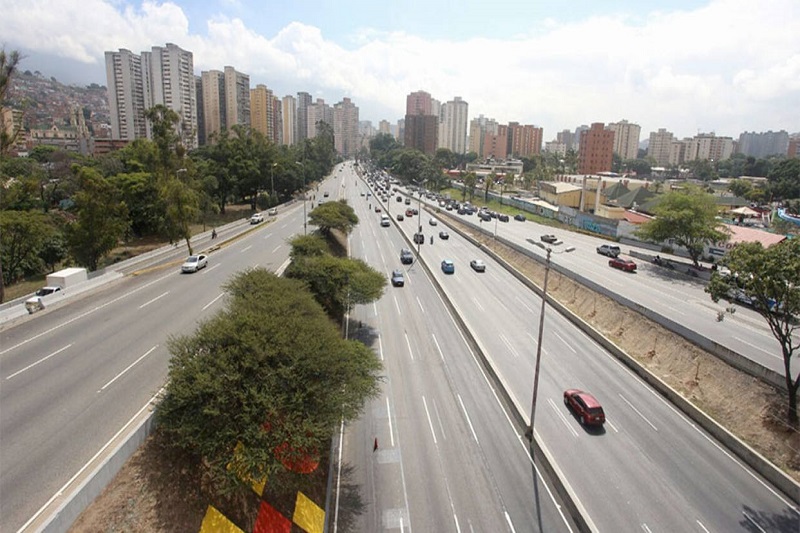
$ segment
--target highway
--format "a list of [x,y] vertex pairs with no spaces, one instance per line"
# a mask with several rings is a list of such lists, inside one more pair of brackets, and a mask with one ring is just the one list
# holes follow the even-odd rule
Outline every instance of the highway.
[[395,227],[381,228],[366,199],[355,194],[366,190],[348,174],[345,194],[361,220],[350,239],[352,253],[387,275],[399,267],[405,272],[405,287],[388,287],[380,302],[356,308],[352,321],[363,325],[352,333],[375,349],[386,368],[381,395],[367,406],[363,417],[346,428],[344,439],[344,464],[359,465],[344,482],[361,486],[366,511],[356,519],[356,531],[575,531],[544,480],[534,470],[527,441],[516,430],[474,354],[460,332],[424,269],[417,265],[400,265],[399,250],[406,245]]
[[[538,438],[555,454],[558,465],[599,531],[752,531],[798,531],[798,509],[786,498],[730,454],[726,450],[564,318],[552,311],[546,315],[542,368],[536,424]],[[443,258],[453,259],[457,271],[451,276],[437,270],[435,275],[497,371],[519,408],[527,412],[531,402],[531,385],[540,299],[470,244],[451,232],[450,239],[429,244],[428,213],[421,216],[426,237],[421,254],[434,270]],[[562,403],[562,392],[569,387],[591,391],[605,407],[607,423],[603,431],[584,430]],[[473,272],[468,265],[472,258],[484,259],[488,270],[482,274]],[[417,217],[397,223],[410,236],[417,226]],[[555,261],[565,260],[570,254],[553,256]]]
[[[0,331],[0,509],[3,531],[16,531],[101,449],[163,386],[168,370],[167,340],[171,335],[192,334],[198,321],[211,316],[225,303],[221,286],[240,269],[259,266],[276,271],[289,257],[288,239],[302,229],[302,204],[295,204],[275,220],[261,225],[209,254],[209,266],[193,274],[180,274],[180,266],[186,255],[186,247],[178,247],[173,255],[162,263],[75,298],[72,302],[33,315],[18,325],[12,325]],[[209,241],[194,251],[200,251],[213,243]],[[221,235],[213,244],[218,244],[227,236]]]
[[[784,376],[783,359],[780,346],[771,333],[765,320],[753,310],[737,304],[735,314],[726,314],[723,321],[718,321],[717,314],[730,304],[722,300],[716,305],[704,291],[704,282],[681,273],[637,260],[638,272],[632,275],[609,268],[607,257],[596,253],[597,246],[611,241],[536,223],[530,220],[523,222],[512,219],[507,223],[495,221],[482,222],[474,215],[460,215],[451,211],[461,222],[476,226],[544,256],[544,251],[526,240],[539,241],[542,234],[553,234],[564,243],[553,249],[575,246],[575,252],[558,256],[559,265],[586,278],[699,333],[709,339]],[[624,258],[633,250],[653,255],[651,250],[624,244],[621,246]],[[796,361],[792,372],[796,376],[800,369]],[[473,204],[481,205],[480,195],[476,195]],[[422,205],[435,205],[423,198]]]

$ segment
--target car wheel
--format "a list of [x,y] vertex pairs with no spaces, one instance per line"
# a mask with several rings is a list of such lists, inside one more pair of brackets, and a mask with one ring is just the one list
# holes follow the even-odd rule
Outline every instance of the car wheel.
[[585,418],[582,414],[580,417],[580,421],[581,425],[585,425]]

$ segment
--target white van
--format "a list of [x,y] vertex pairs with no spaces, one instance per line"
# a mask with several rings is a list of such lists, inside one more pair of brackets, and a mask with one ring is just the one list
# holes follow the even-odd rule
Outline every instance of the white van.
[[381,226],[384,227],[389,227],[391,223],[390,218],[387,214],[382,214],[381,217]]

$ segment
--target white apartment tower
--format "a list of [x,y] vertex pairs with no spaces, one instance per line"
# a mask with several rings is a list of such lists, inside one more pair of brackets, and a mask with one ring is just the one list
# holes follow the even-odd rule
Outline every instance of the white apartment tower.
[[614,146],[613,151],[619,155],[624,160],[637,158],[638,154],[639,139],[641,131],[641,127],[637,124],[629,123],[626,119],[616,123],[610,123],[607,128],[614,131]]
[[440,124],[439,137],[439,147],[448,149],[457,154],[465,154],[467,149],[468,104],[460,97],[456,97],[442,105],[442,120]]
[[343,98],[342,101],[334,105],[333,112],[333,122],[334,142],[337,152],[345,158],[353,157],[358,151],[360,147],[359,138],[359,109],[351,102],[350,98]]
[[126,49],[121,49],[117,52],[105,51],[105,56],[112,139],[130,140],[149,137],[145,117],[146,106],[145,97],[145,85],[143,81],[141,57]]
[[648,156],[653,158],[656,162],[658,166],[667,167],[670,163],[670,156],[674,135],[662,127],[655,132],[651,132],[649,137]]
[[180,116],[179,133],[185,146],[190,149],[196,148],[198,124],[195,78],[193,72],[193,54],[169,42],[165,47],[154,47],[138,56],[125,49],[105,53],[110,109],[112,124],[112,139],[122,139],[151,138],[150,127],[145,118],[145,112],[157,105],[162,105],[176,112]]

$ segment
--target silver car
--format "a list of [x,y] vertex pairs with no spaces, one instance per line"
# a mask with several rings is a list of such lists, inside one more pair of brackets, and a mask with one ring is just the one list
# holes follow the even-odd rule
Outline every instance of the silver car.
[[196,254],[188,257],[181,267],[181,272],[188,273],[195,272],[207,266],[207,255],[203,254]]

